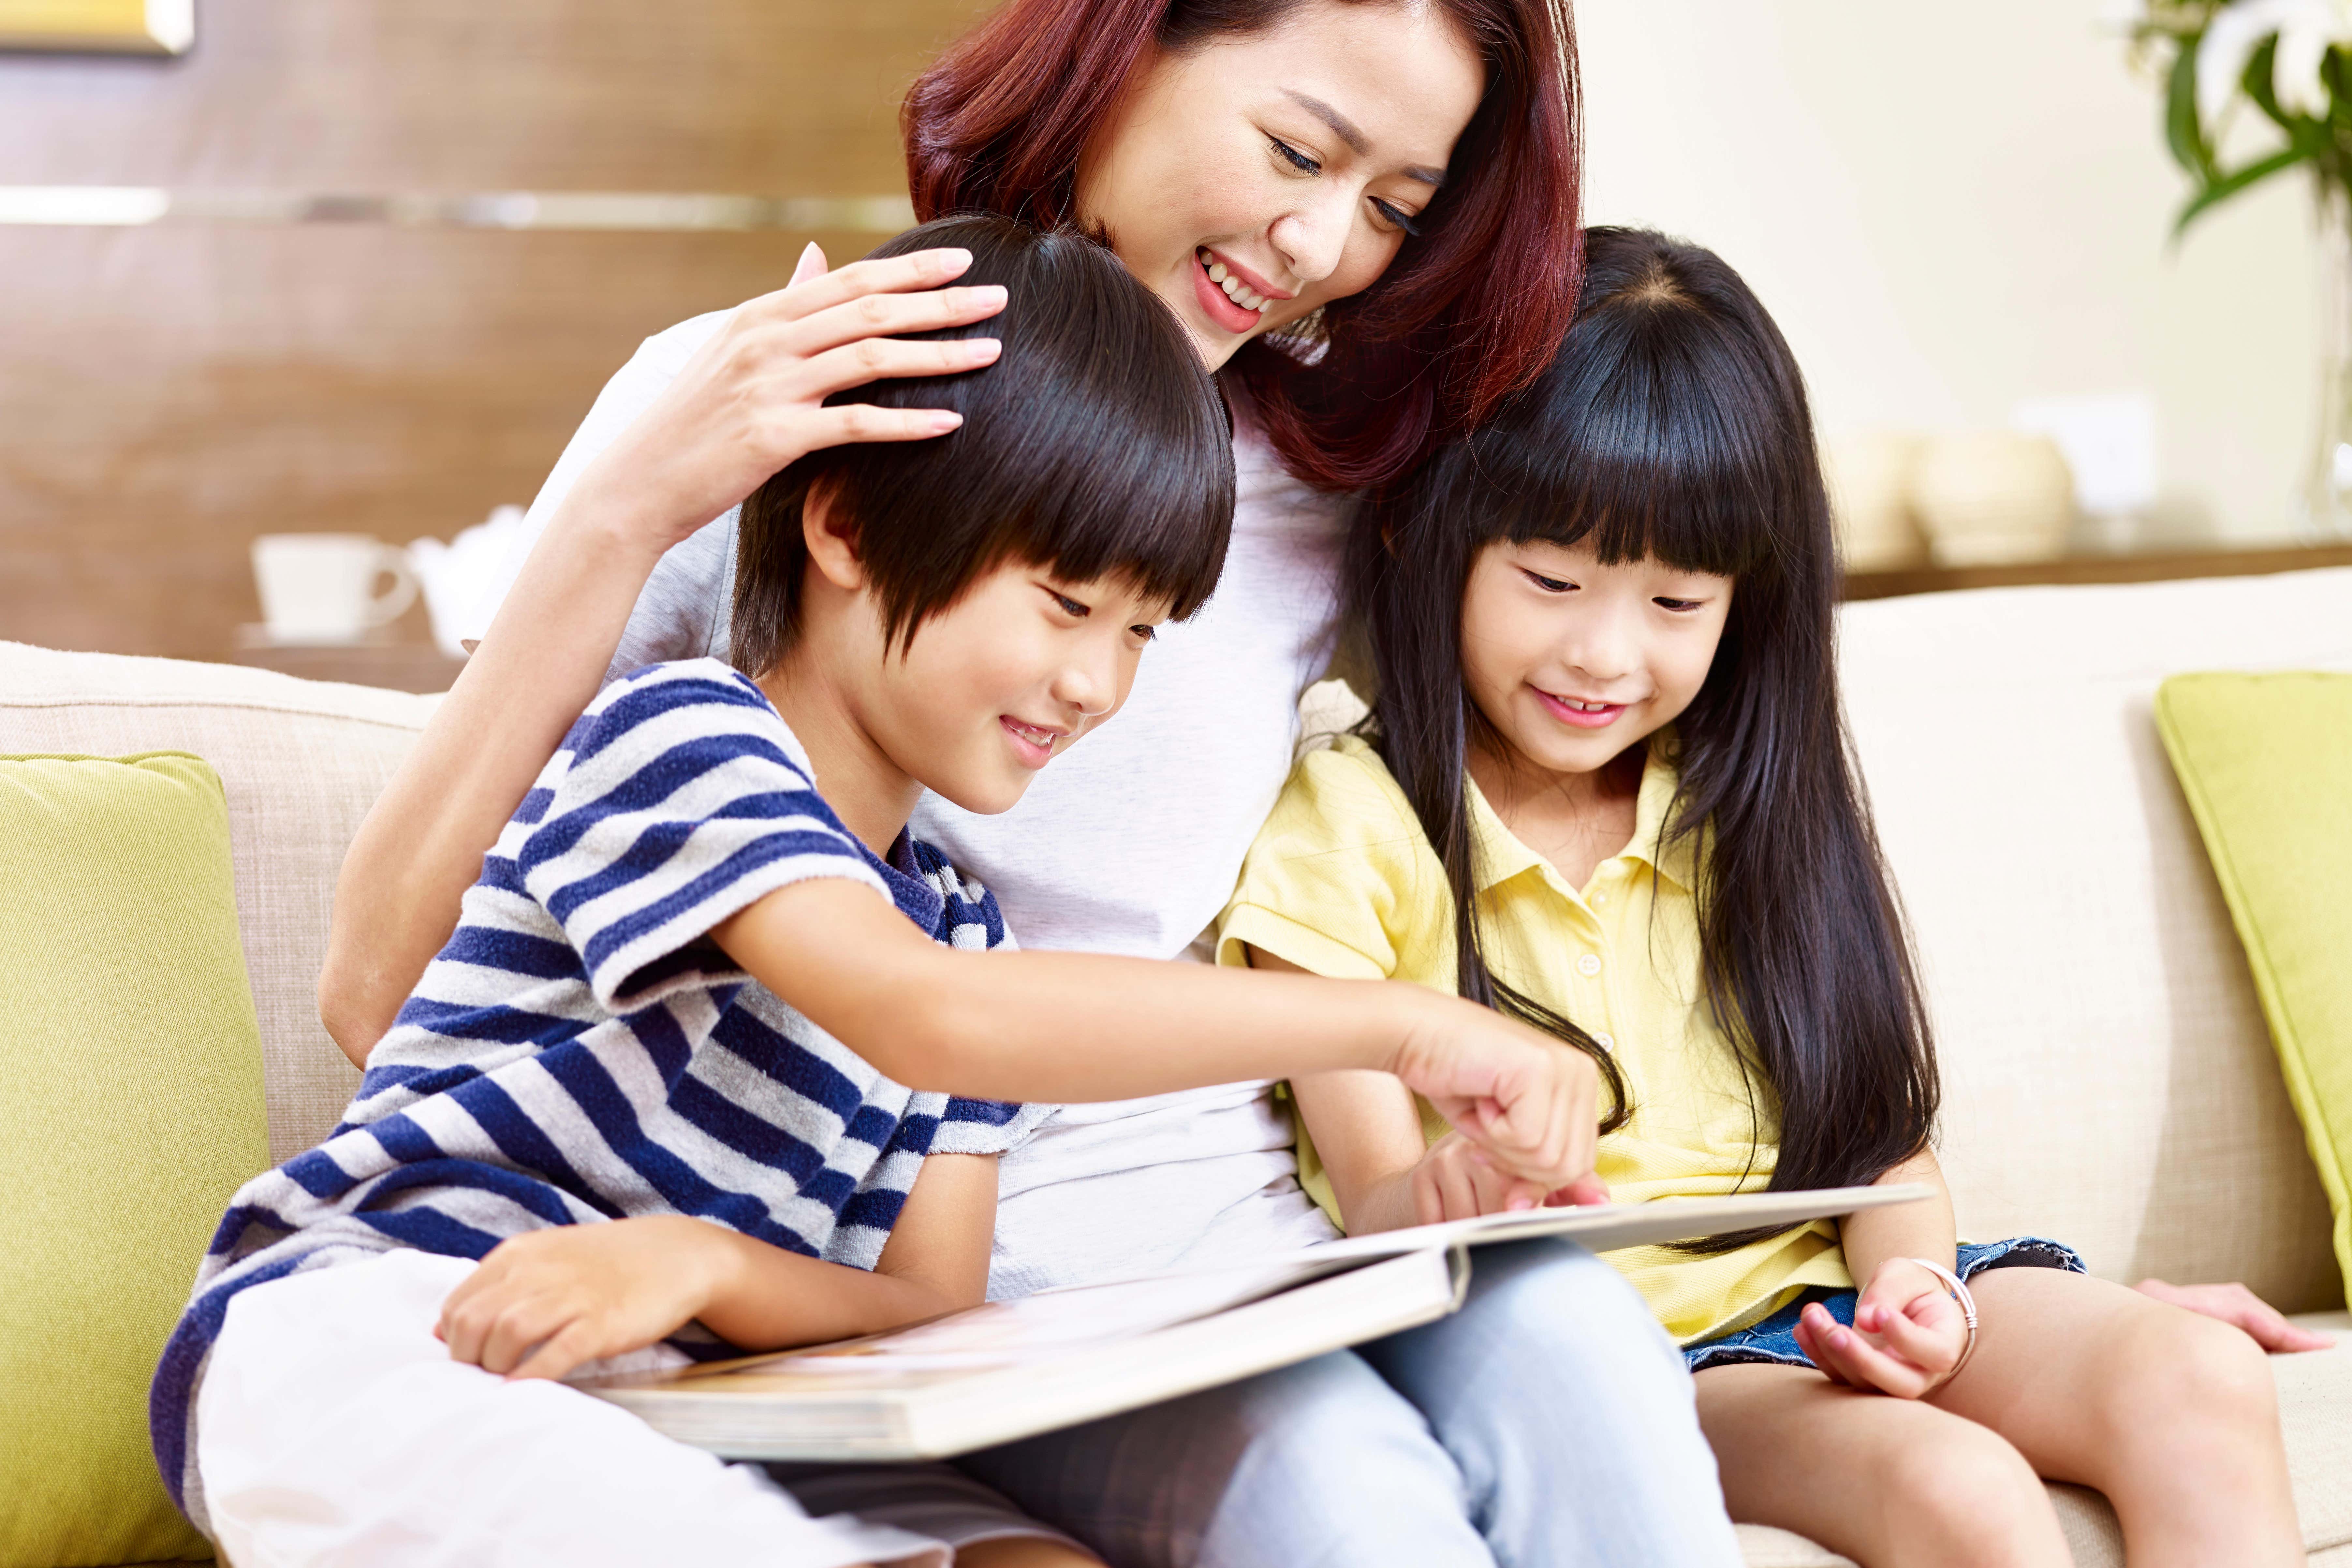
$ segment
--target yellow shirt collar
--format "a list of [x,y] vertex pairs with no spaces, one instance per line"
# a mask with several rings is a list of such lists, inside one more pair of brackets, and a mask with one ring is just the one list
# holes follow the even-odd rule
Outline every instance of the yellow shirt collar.
[[[1697,847],[1691,836],[1664,844],[1679,784],[1679,770],[1667,757],[1674,750],[1671,730],[1652,738],[1637,797],[1637,818],[1633,836],[1620,855],[1641,861],[1686,893],[1695,892]],[[1482,892],[1528,870],[1549,864],[1515,836],[1492,808],[1476,783],[1465,774],[1476,856],[1477,889]]]

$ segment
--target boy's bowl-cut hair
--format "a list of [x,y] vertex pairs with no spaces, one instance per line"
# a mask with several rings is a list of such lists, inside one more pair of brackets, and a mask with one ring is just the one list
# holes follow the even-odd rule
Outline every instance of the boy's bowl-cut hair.
[[1222,400],[1179,322],[1105,247],[1070,230],[1039,232],[1000,216],[967,216],[938,219],[895,237],[870,254],[878,258],[949,246],[969,248],[974,259],[959,284],[1005,286],[1009,304],[997,318],[911,336],[927,341],[995,335],[1003,348],[994,364],[950,376],[888,379],[836,395],[827,402],[955,410],[965,422],[950,435],[910,443],[851,444],[811,453],[771,478],[742,506],[731,634],[732,663],[756,678],[775,666],[797,636],[805,555],[802,505],[816,487],[845,522],[879,604],[890,646],[904,648],[927,618],[950,607],[977,577],[1010,561],[1034,563],[1074,583],[1121,576],[1183,619],[1205,603],[1223,569],[1235,497],[1230,426]]

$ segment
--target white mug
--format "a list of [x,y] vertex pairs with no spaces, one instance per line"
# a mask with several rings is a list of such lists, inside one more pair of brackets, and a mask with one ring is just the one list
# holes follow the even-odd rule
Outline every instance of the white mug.
[[[404,614],[417,596],[418,581],[406,552],[365,535],[324,533],[260,535],[251,544],[252,559],[268,634],[275,643],[349,644]],[[388,575],[393,580],[379,593],[379,580]]]

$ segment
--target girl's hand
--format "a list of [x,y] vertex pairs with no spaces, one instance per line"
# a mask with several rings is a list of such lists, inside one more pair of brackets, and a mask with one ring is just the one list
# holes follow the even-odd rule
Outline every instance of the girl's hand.
[[895,335],[969,323],[999,313],[1007,300],[1003,287],[942,288],[971,264],[968,249],[940,249],[857,262],[827,273],[822,251],[810,245],[787,288],[740,305],[656,400],[594,460],[562,504],[564,513],[593,512],[633,542],[664,551],[740,502],[774,473],[812,450],[849,442],[917,440],[945,434],[961,423],[952,412],[880,408],[860,403],[824,407],[827,395],[884,377],[950,374],[992,363],[1001,348],[995,338],[911,342],[892,341]]
[[1456,1131],[1433,1144],[1409,1173],[1416,1223],[1426,1225],[1538,1206],[1548,1194],[1540,1185],[1504,1173],[1477,1146]]
[[1528,1210],[1554,1202],[1586,1203],[1606,1201],[1596,1176],[1558,1195],[1534,1182],[1506,1173],[1475,1143],[1457,1131],[1439,1140],[1407,1174],[1416,1224],[1428,1225],[1497,1213]]
[[667,1215],[558,1226],[525,1233],[501,1242],[445,1300],[436,1331],[456,1359],[509,1377],[560,1379],[584,1363],[640,1349],[665,1338],[701,1313],[730,1258],[721,1230],[701,1220]]
[[1882,1264],[1858,1300],[1852,1329],[1839,1324],[1819,1302],[1808,1305],[1794,1331],[1801,1349],[1832,1380],[1862,1390],[1916,1399],[1933,1392],[1952,1375],[1967,1346],[1968,1326],[1960,1308],[1936,1276],[1908,1259],[1894,1258]]
[[1520,1179],[1545,1193],[1563,1193],[1570,1202],[1599,1202],[1605,1196],[1593,1174],[1598,1127],[1599,1075],[1592,1059],[1486,1007],[1421,991],[1429,1006],[1412,1025],[1387,1068],[1431,1103],[1505,1177]]

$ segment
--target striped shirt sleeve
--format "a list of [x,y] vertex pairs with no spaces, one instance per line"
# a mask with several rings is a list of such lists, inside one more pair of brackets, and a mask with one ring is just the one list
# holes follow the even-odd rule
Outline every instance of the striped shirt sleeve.
[[520,845],[517,865],[528,893],[561,927],[582,960],[597,1002],[617,1015],[635,1011],[684,989],[740,984],[749,978],[707,938],[711,928],[779,888],[814,877],[836,877],[865,884],[887,900],[888,889],[865,849],[816,792],[803,748],[755,685],[716,659],[653,666],[607,688],[579,722],[550,770],[537,821]]

